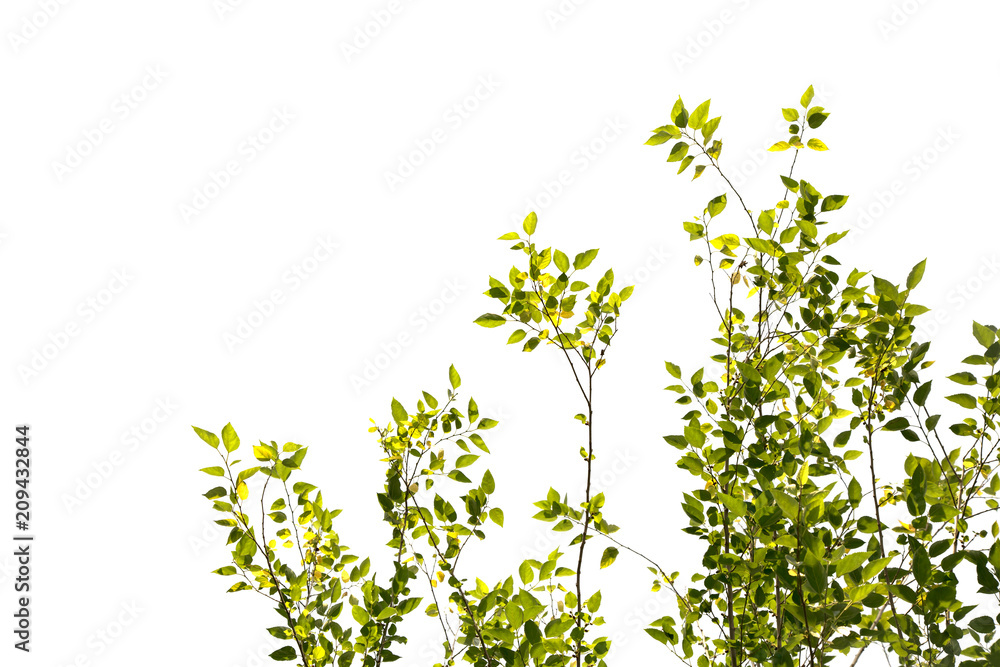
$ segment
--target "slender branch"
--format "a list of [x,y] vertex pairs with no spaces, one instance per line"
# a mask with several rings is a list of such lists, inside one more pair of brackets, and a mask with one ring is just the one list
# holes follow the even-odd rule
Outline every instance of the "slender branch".
[[[577,609],[576,626],[582,628],[583,622],[582,569],[585,549],[588,538],[588,531],[592,517],[590,509],[593,459],[593,410],[592,406],[593,386],[593,371],[588,371],[588,391],[587,400],[588,414],[587,418],[588,438],[587,474],[586,479],[584,523],[578,558],[576,576]],[[577,640],[575,653],[576,665],[580,667],[582,656],[582,645],[583,637]]]
[[[874,368],[870,385],[867,412],[866,426],[869,455],[872,490],[876,521],[878,529],[880,558],[885,558],[885,550],[883,530],[880,515],[880,503],[878,497],[873,444],[873,413],[875,396],[878,387],[877,383],[882,363],[886,350],[883,350],[879,355]],[[901,628],[890,583],[887,576],[883,574],[883,579],[886,584],[887,596],[901,645],[908,654]]]
[[[480,642],[487,664],[491,667],[494,663],[480,628],[473,617],[470,605],[461,584],[454,566],[451,570],[451,575],[460,584],[454,588],[460,597],[475,633]],[[441,562],[448,562],[438,546],[439,539],[428,524],[415,495],[407,488],[406,493],[412,499],[414,508],[428,534],[430,544]]]

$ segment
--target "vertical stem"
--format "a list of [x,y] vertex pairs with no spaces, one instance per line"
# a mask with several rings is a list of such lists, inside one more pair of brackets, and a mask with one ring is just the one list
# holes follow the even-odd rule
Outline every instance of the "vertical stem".
[[[396,563],[396,572],[393,576],[393,581],[401,565],[405,541],[405,533],[410,495],[408,487],[410,482],[409,478],[403,474],[402,468],[399,468],[399,474],[401,481],[400,483],[407,486],[407,492],[404,498],[404,506],[402,514],[397,527],[399,541],[395,563]],[[389,623],[386,621],[379,625],[381,635],[375,663],[376,667],[380,667],[383,661],[383,655],[386,648],[386,633]],[[392,606],[395,607],[398,599],[398,595],[394,593]]]
[[[815,658],[811,635],[808,613],[808,606],[801,583],[801,570],[797,573],[797,586],[802,608],[807,643],[809,651],[811,667],[815,664]],[[798,514],[796,518],[796,527],[797,559],[799,563],[797,570],[800,570],[803,563],[801,548],[802,544],[801,539],[800,525],[801,517],[801,489],[800,487],[797,498],[798,506]]]
[[[880,514],[880,505],[877,493],[877,485],[873,444],[873,430],[872,417],[875,395],[878,386],[876,381],[880,370],[883,355],[880,355],[872,376],[870,387],[870,394],[868,402],[868,418],[866,422],[866,429],[868,437],[868,447],[869,453],[872,494],[878,531],[879,541],[880,559],[885,557],[884,539]],[[895,606],[894,597],[887,577],[883,572],[883,580],[886,585],[887,596],[893,616],[893,620],[900,642],[907,654],[910,652],[905,648],[901,629],[899,623],[899,618]]]
[[[729,305],[726,315],[727,363],[726,372],[727,381],[726,396],[726,405],[727,419],[731,406],[731,389],[733,368],[732,353],[733,326],[732,315],[734,286],[731,278],[729,284]],[[736,641],[736,632],[733,608],[734,597],[730,579],[731,575],[731,567],[726,582],[727,608],[727,618],[730,643]],[[723,507],[723,516],[724,549],[727,555],[731,553],[730,517],[728,507]],[[730,649],[730,659],[731,667],[739,667],[741,661],[738,648],[734,645]],[[730,470],[729,456],[725,461],[726,490],[728,494],[728,474]]]
[[[585,496],[585,508],[583,532],[579,550],[576,577],[577,609],[576,626],[582,628],[583,621],[582,568],[585,549],[591,517],[590,509],[593,453],[593,410],[592,406],[593,384],[593,372],[588,369],[587,416],[588,440],[587,472]],[[582,638],[577,641],[575,656],[577,667],[581,666]]]
[[782,610],[782,600],[778,577],[776,574],[775,579],[776,616],[776,637],[777,649],[782,649],[782,627],[783,623]]

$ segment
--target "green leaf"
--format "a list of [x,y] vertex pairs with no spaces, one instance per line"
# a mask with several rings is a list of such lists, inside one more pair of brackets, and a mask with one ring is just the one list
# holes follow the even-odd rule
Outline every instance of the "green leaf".
[[862,488],[857,479],[852,477],[848,487],[848,496],[852,506],[857,507],[860,503],[862,496]]
[[819,151],[824,151],[828,150],[828,148],[823,141],[817,138],[812,138],[808,140],[807,145],[811,149]]
[[515,240],[520,239],[520,235],[516,232],[510,232],[505,234],[498,238],[498,240]]
[[708,118],[711,99],[706,101],[699,105],[690,115],[688,122],[688,127],[695,130],[701,129],[707,120]]
[[803,567],[806,579],[811,588],[817,592],[821,592],[826,589],[827,571],[820,558],[815,555],[811,550],[806,552]]
[[978,378],[973,374],[969,372],[958,372],[946,378],[958,384],[969,386],[978,385]]
[[719,491],[718,496],[724,507],[728,509],[731,514],[736,518],[744,516],[746,513],[745,507],[743,501],[734,497],[721,492]]
[[299,657],[294,648],[290,646],[285,646],[271,653],[270,656],[274,661],[290,661],[295,660]]
[[906,279],[906,285],[907,289],[913,289],[919,284],[924,274],[926,263],[926,258],[912,268]]
[[914,392],[913,399],[917,406],[924,406],[931,389],[932,381],[928,381],[922,385]]
[[644,144],[653,146],[662,144],[674,138],[674,135],[666,132],[657,132],[650,137]]
[[453,389],[457,389],[461,384],[461,379],[459,374],[452,364],[449,369],[449,377],[450,383]]
[[609,547],[605,549],[601,558],[600,568],[605,569],[615,562],[616,559],[619,554],[619,550],[614,547]]
[[231,424],[228,422],[222,431],[222,440],[227,452],[232,452],[239,448],[240,440]]
[[407,412],[400,402],[397,399],[393,398],[391,402],[391,410],[394,421],[398,424],[402,424],[408,420],[409,416]]
[[787,121],[793,122],[799,119],[799,113],[797,109],[791,108],[783,108],[782,111],[783,118]]
[[495,481],[493,476],[489,470],[486,470],[484,474],[483,479],[480,486],[487,495],[491,494],[495,492]]
[[505,318],[499,315],[491,314],[485,314],[474,320],[474,323],[487,328],[493,328],[501,326],[506,322]]
[[524,585],[530,584],[534,579],[534,571],[531,565],[528,561],[523,561],[519,568],[519,577]]
[[367,611],[363,608],[359,606],[352,606],[352,616],[359,624],[364,625],[368,623],[370,619],[370,616]]
[[797,521],[799,513],[799,509],[797,501],[789,495],[774,487],[772,493],[778,506],[789,520]]
[[526,335],[526,331],[522,329],[518,329],[513,332],[508,339],[507,344],[513,344],[519,342],[524,339]]
[[709,215],[713,218],[722,213],[726,206],[727,202],[727,197],[725,193],[712,199],[709,203],[707,208]]
[[525,621],[524,628],[525,636],[530,646],[540,644],[543,640],[542,634],[536,622],[532,620]]
[[826,212],[840,209],[848,202],[849,197],[845,195],[831,195],[824,198],[821,207],[821,211]]
[[682,379],[681,369],[676,365],[668,361],[665,363],[667,371],[674,377],[678,379]]
[[[708,120],[704,125],[701,130],[706,141],[710,140],[721,123],[721,117],[715,117],[715,118]],[[703,170],[706,165],[702,165]]]
[[569,260],[566,254],[559,250],[554,250],[553,255],[553,261],[561,272],[566,273],[569,269]]
[[[807,122],[810,128],[816,129],[822,125],[829,116],[830,114],[826,112],[809,110],[812,112],[808,114]],[[816,107],[816,109],[821,109],[821,107]]]
[[644,628],[645,632],[650,636],[664,645],[669,646],[676,642],[676,639],[672,642],[670,637],[663,631],[656,628]]
[[839,577],[860,567],[867,561],[874,552],[858,552],[846,555],[836,564],[836,575]]
[[803,108],[808,108],[810,104],[814,97],[814,89],[811,84],[803,94],[800,100],[800,103]]
[[689,145],[686,142],[678,141],[671,149],[666,162],[677,162],[683,160],[687,155],[689,149]]
[[584,252],[577,254],[575,258],[574,257],[573,267],[578,270],[586,269],[597,257],[599,249],[591,249]]
[[214,448],[218,448],[220,442],[218,437],[214,434],[192,425],[193,429],[202,440]]
[[523,222],[523,229],[529,236],[534,233],[537,225],[537,217],[536,213],[532,210],[526,217]]
[[895,286],[890,282],[877,276],[873,278],[873,285],[876,295],[882,298],[886,298],[894,301],[898,296],[898,292]]
[[918,585],[922,587],[929,581],[932,573],[932,567],[931,562],[927,553],[923,546],[917,543],[912,551],[914,577]]
[[277,460],[278,457],[277,450],[273,447],[262,442],[260,443],[262,444],[253,446],[253,453],[256,460],[263,461],[270,461]]
[[740,361],[736,361],[737,368],[739,369],[741,375],[749,382],[755,384],[759,384],[762,382],[762,378],[756,368],[752,364],[748,364]]
[[495,523],[501,527],[503,527],[504,523],[504,514],[501,508],[492,508],[489,513],[490,518]]
[[982,616],[974,619],[969,623],[969,627],[977,632],[984,633],[988,633],[993,632],[996,626],[994,620],[988,616]]
[[988,348],[992,344],[996,337],[996,332],[992,329],[973,321],[973,333],[978,342],[984,347]]
[[[740,237],[735,234],[727,233],[716,238],[711,241],[714,248],[721,249],[725,246],[732,248],[737,248],[740,244]],[[726,265],[721,268],[728,268]]]
[[778,152],[788,150],[792,146],[787,142],[783,141],[779,141],[772,145],[768,150],[770,152]]
[[679,128],[683,128],[687,126],[688,114],[684,107],[682,99],[679,96],[677,100],[674,104],[670,113],[671,121]]
[[458,457],[455,464],[456,468],[463,468],[473,464],[478,460],[479,456],[478,455],[467,454]]
[[698,428],[691,426],[684,426],[684,439],[694,447],[700,447],[704,445],[706,440],[704,432]]
[[237,556],[253,556],[257,551],[257,546],[252,537],[248,534],[244,534],[238,542],[234,551]]
[[213,466],[211,467],[204,468],[200,470],[200,471],[213,476],[217,476],[221,477],[225,475],[225,472],[223,468],[218,466]]
[[869,581],[878,575],[893,559],[891,556],[878,559],[870,562],[866,564],[862,572],[862,581]]
[[899,431],[910,426],[907,417],[898,417],[889,421],[883,426],[883,430],[890,431]]
[[948,396],[945,398],[967,409],[975,409],[977,405],[976,399],[972,396],[964,393]]

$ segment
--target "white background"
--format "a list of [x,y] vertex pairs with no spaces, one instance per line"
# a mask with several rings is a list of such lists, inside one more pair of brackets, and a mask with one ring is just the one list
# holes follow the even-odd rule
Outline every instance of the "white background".
[[[209,573],[228,558],[203,493],[212,483],[196,470],[215,461],[188,425],[218,430],[230,419],[244,440],[290,440],[311,446],[304,477],[323,487],[328,506],[347,508],[338,523],[343,541],[364,555],[388,540],[374,497],[382,473],[367,418],[386,421],[392,395],[412,407],[421,388],[443,395],[452,362],[486,415],[498,416],[490,461],[508,526],[477,547],[466,572],[491,582],[558,545],[530,507],[550,487],[579,489],[580,404],[562,361],[548,348],[527,356],[503,345],[507,335],[470,324],[492,305],[483,294],[489,273],[504,277],[515,258],[495,237],[517,227],[530,206],[539,212],[538,240],[572,251],[601,247],[595,266],[639,283],[597,390],[597,473],[621,537],[677,571],[697,568],[701,546],[680,533],[679,492],[692,483],[660,436],[680,431],[663,359],[693,371],[714,351],[706,341],[716,331],[705,283],[680,225],[724,189],[709,173],[693,185],[665,162],[666,150],[642,145],[680,93],[691,108],[710,96],[725,145],[722,162],[757,209],[775,205],[790,155],[761,152],[783,135],[779,108],[794,105],[810,82],[832,116],[817,133],[832,150],[802,155],[797,172],[824,192],[852,195],[834,222],[856,229],[836,256],[899,283],[917,260],[930,258],[919,298],[940,317],[934,353],[948,369],[971,349],[970,320],[997,323],[999,230],[989,199],[996,189],[996,2],[904,0],[640,2],[319,2],[176,0],[172,2],[7,0],[2,11],[1,88],[0,305],[5,313],[0,380],[6,452],[0,459],[0,515],[12,519],[14,424],[32,425],[35,556],[33,566],[34,653],[12,650],[12,548],[1,548],[3,662],[37,665],[254,665],[279,617],[252,593],[224,596],[228,582]],[[639,628],[670,609],[669,599],[649,593],[646,569],[626,556],[590,582],[604,589],[605,613],[618,642],[614,664],[669,658]],[[436,640],[418,622],[405,665],[429,665],[420,653]],[[275,289],[284,297],[267,319],[251,314]],[[231,161],[240,169],[223,188],[211,180]],[[226,343],[245,320],[258,323],[239,344]],[[401,183],[386,177],[410,161],[421,162]],[[111,643],[98,638],[120,620],[129,624]],[[556,196],[545,195],[564,170],[570,179]],[[289,277],[301,268],[314,269],[303,282]]]

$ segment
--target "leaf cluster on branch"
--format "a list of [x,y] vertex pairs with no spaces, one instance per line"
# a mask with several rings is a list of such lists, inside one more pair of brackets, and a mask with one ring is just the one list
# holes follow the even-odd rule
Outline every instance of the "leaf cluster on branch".
[[[459,401],[460,376],[452,365],[444,401],[424,392],[412,411],[393,398],[387,423],[373,423],[386,472],[376,499],[383,513],[391,570],[380,572],[342,545],[318,488],[290,478],[301,470],[307,449],[295,443],[254,445],[252,465],[239,465],[240,439],[228,423],[219,436],[195,427],[199,437],[219,452],[222,463],[202,471],[225,482],[205,494],[228,528],[233,560],[215,572],[240,579],[229,591],[253,590],[272,601],[282,622],[267,632],[290,643],[271,655],[307,667],[362,665],[372,667],[397,660],[407,639],[404,617],[421,607],[440,627],[440,658],[436,665],[606,667],[612,641],[602,631],[601,594],[587,575],[611,565],[623,551],[653,574],[653,591],[668,588],[678,608],[646,627],[654,657],[658,646],[691,667],[854,665],[873,645],[898,665],[1000,665],[997,620],[986,605],[1000,603],[1000,541],[997,413],[1000,408],[1000,345],[996,327],[972,323],[976,349],[947,380],[959,388],[943,398],[965,411],[964,418],[944,429],[931,395],[929,344],[914,341],[918,318],[929,310],[910,300],[926,269],[921,260],[900,283],[840,265],[830,249],[848,233],[827,227],[849,197],[823,193],[794,172],[801,150],[827,151],[827,144],[812,135],[830,115],[813,102],[812,86],[796,106],[781,109],[789,134],[769,150],[794,152],[787,173],[780,176],[781,198],[751,210],[721,164],[720,117],[711,117],[709,100],[689,111],[680,98],[646,144],[664,147],[679,172],[715,173],[726,188],[682,227],[701,249],[693,262],[707,272],[708,296],[717,317],[718,381],[666,361],[677,403],[687,410],[665,441],[681,453],[676,465],[698,481],[680,496],[686,535],[703,546],[702,568],[681,585],[680,576],[621,541],[605,515],[606,498],[593,479],[595,386],[633,287],[616,288],[613,270],[587,275],[599,251],[572,253],[535,244],[537,217],[529,213],[521,230],[500,237],[525,258],[502,280],[490,276],[486,294],[499,305],[475,321],[484,328],[514,327],[507,340],[527,353],[546,345],[566,362],[565,390],[577,396],[581,429],[567,436],[580,457],[581,497],[550,488],[534,516],[561,536],[561,545],[544,559],[525,559],[505,580],[488,583],[468,573],[467,548],[504,524],[504,511],[493,503],[496,481],[480,460],[490,452],[482,433],[498,423],[481,415],[474,399]],[[910,449],[900,471],[886,465],[887,453],[902,442]],[[252,494],[247,481],[264,480]]]

